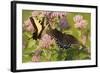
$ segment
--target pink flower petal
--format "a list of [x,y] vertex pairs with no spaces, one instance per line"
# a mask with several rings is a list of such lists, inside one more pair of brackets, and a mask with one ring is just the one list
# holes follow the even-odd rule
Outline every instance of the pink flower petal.
[[76,15],[73,19],[75,23],[77,23],[81,21],[82,19],[83,21],[83,16],[79,15]]
[[40,56],[33,56],[32,59],[33,62],[39,62],[40,60]]

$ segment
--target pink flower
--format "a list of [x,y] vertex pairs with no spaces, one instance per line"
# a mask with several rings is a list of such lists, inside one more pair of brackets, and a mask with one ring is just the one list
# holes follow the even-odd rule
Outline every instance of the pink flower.
[[66,15],[66,12],[62,12],[50,11],[46,11],[42,12],[45,13],[43,14],[50,18],[52,18],[60,16],[61,17]]
[[35,62],[39,62],[40,60],[40,56],[35,55],[32,57],[32,61]]
[[52,37],[47,34],[46,34],[44,35],[43,35],[39,43],[39,46],[41,46],[41,48],[49,48],[52,43],[53,43],[53,39],[51,38]]
[[87,24],[88,24],[86,20],[81,20],[81,21],[75,24],[76,29],[77,28],[81,28],[79,29],[84,28],[85,28]]
[[34,32],[35,30],[30,20],[29,19],[25,21],[23,25],[24,25],[25,30],[30,32]]
[[51,17],[51,18],[56,17],[64,18],[62,17],[65,16],[66,14],[66,12],[52,12]]
[[82,19],[83,21],[83,16],[79,15],[76,15],[73,19],[75,23],[77,23],[81,21]]
[[75,23],[75,27],[80,29],[85,28],[87,24],[88,24],[86,20],[83,19],[83,16],[79,15],[76,15],[73,19]]

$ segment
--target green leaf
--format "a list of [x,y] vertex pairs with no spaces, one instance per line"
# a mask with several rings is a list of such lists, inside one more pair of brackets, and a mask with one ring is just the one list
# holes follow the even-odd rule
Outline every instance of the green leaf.
[[36,41],[34,40],[29,40],[27,47],[28,48],[34,47],[36,45]]
[[27,55],[23,55],[22,60],[22,62],[26,63],[27,62],[31,62],[32,58],[32,56]]

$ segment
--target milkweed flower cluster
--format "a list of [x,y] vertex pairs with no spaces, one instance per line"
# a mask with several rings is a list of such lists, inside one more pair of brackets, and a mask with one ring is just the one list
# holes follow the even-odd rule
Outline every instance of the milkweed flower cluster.
[[[68,27],[69,26],[66,18],[67,12],[59,12],[53,11],[51,12],[47,11],[43,13],[45,14],[43,15],[47,16],[49,23],[52,24],[51,27],[52,25],[53,27],[53,22],[57,22],[58,21],[58,25],[59,23],[61,27],[64,28]],[[58,20],[53,20],[55,19],[53,18],[58,18]]]
[[75,27],[80,29],[85,28],[86,28],[87,23],[88,24],[86,20],[82,18],[84,17],[80,15],[75,15],[77,16],[73,17],[73,19],[75,23]]
[[40,55],[42,51],[39,49],[37,49],[34,51],[34,55],[32,57],[32,61],[35,62],[39,62],[41,58]]
[[23,27],[26,29],[24,30],[31,32],[32,34],[35,30],[30,20],[28,19],[24,22]]
[[39,62],[40,60],[40,56],[38,55],[34,55],[32,58],[32,62]]
[[49,18],[57,17],[61,17],[67,14],[67,12],[62,12],[50,11],[46,11],[42,13],[44,13],[44,15],[51,17]]
[[49,48],[53,43],[53,39],[51,38],[52,37],[47,34],[46,34],[42,36],[40,40],[39,45],[41,48]]

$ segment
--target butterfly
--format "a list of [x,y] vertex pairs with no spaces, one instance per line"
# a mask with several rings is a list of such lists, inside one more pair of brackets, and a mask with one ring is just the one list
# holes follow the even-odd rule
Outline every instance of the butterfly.
[[58,29],[53,29],[49,32],[49,36],[50,35],[55,39],[57,44],[60,48],[64,48],[67,49],[71,47],[73,45],[79,45],[83,47],[81,48],[85,48],[85,46],[76,38],[72,35],[63,33],[62,32],[57,30]]

